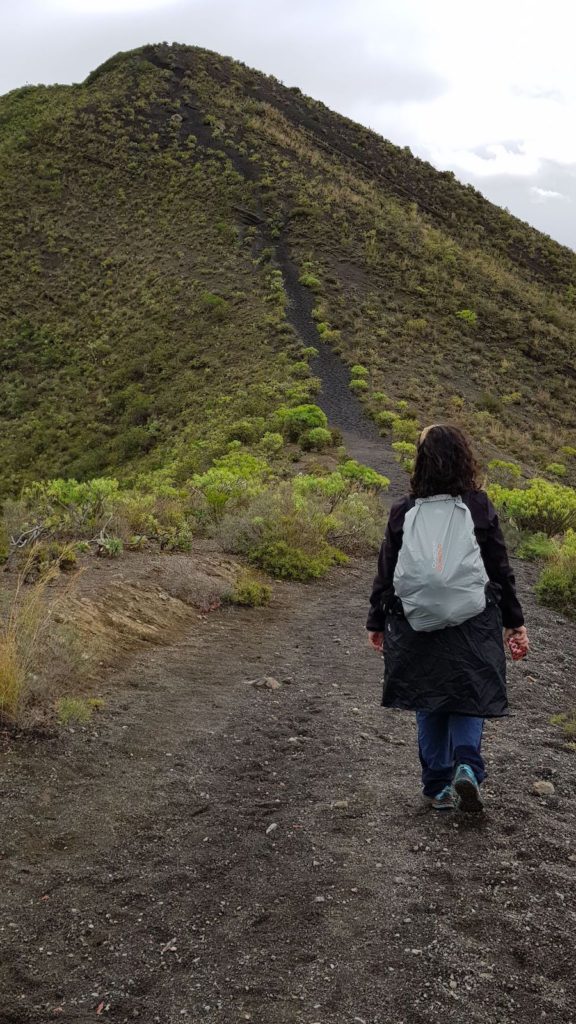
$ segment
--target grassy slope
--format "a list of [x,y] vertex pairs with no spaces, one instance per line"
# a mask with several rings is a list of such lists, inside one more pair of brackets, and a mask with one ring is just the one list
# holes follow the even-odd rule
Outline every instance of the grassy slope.
[[[562,445],[575,444],[576,256],[433,168],[299,93],[237,63],[199,49],[157,46],[111,59],[81,86],[16,90],[0,101],[0,257],[4,266],[0,352],[0,482],[5,491],[32,477],[61,474],[92,475],[112,468],[161,465],[172,446],[185,453],[190,439],[205,438],[239,416],[267,413],[293,384],[290,368],[299,348],[286,326],[269,271],[238,207],[260,211],[266,222],[263,233],[319,278],[318,315],[339,333],[333,338],[347,360],[368,365],[372,389],[408,401],[422,419],[452,416],[482,440],[485,453],[519,457],[530,469],[542,469]],[[475,325],[456,316],[464,308],[477,314]]]

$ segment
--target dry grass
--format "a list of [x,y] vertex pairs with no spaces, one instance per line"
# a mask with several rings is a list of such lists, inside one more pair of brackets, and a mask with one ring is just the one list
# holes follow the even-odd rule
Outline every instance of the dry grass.
[[19,573],[16,586],[0,625],[0,720],[12,724],[21,722],[37,676],[34,671],[38,663],[41,650],[47,643],[55,609],[69,590],[69,586],[58,594],[56,601],[49,601],[46,593],[48,588],[60,574],[59,563],[55,562],[45,567],[32,585],[26,583],[35,561],[35,551],[33,547]]

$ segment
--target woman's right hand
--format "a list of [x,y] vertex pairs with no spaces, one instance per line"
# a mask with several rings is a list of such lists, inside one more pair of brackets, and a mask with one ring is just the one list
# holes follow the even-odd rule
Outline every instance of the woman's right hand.
[[506,643],[513,637],[515,642],[526,654],[528,651],[530,646],[526,626],[522,626],[517,628],[504,628],[504,638]]
[[369,644],[376,652],[381,654],[383,651],[383,646],[384,636],[383,632],[369,631],[368,634],[368,640]]

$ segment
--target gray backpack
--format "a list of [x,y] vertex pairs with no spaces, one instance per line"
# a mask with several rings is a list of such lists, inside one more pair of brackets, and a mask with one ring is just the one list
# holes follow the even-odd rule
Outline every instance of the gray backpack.
[[440,495],[416,500],[415,507],[409,510],[405,516],[402,545],[399,554],[394,576],[394,591],[401,600],[405,615],[412,628],[417,631],[432,631],[458,625],[483,611],[486,606],[485,586],[488,578],[474,531],[474,526],[470,510],[460,497]]

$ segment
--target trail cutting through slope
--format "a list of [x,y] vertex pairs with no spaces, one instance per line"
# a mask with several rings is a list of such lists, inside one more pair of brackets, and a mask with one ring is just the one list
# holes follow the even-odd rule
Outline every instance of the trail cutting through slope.
[[391,493],[401,494],[406,485],[406,476],[397,463],[390,445],[381,438],[377,426],[367,415],[360,401],[350,388],[350,374],[347,366],[330,345],[322,340],[312,314],[314,299],[313,293],[299,282],[299,270],[290,258],[285,241],[281,241],[275,248],[275,259],[282,272],[285,289],[288,297],[287,318],[298,333],[304,346],[314,346],[318,351],[318,356],[311,361],[312,372],[321,380],[321,391],[317,402],[327,415],[330,425],[340,429],[347,449],[351,456],[388,477],[391,482]]

